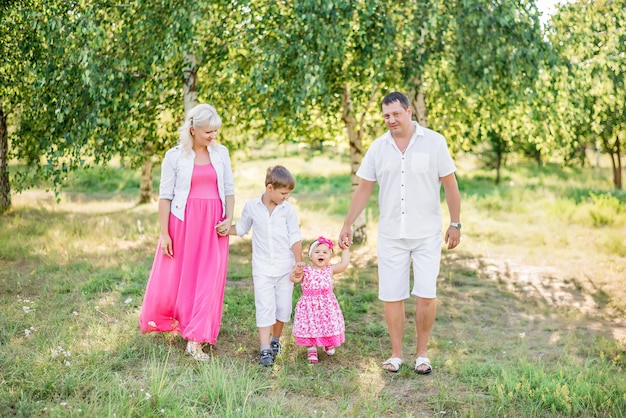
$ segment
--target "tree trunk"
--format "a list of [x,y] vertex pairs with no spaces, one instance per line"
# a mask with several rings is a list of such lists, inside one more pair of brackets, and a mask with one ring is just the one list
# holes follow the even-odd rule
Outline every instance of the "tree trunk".
[[413,119],[418,122],[419,125],[427,129],[429,125],[428,116],[428,111],[426,103],[426,94],[422,92],[415,90],[411,103],[413,110]]
[[418,122],[419,125],[423,127],[428,128],[429,124],[428,118],[427,99],[427,94],[421,91],[420,87],[421,83],[419,77],[414,77],[411,83],[412,87],[410,93],[408,95],[411,101],[411,105],[413,113],[413,119]]
[[[613,175],[614,185],[616,189],[621,190],[622,188],[622,174],[621,151],[621,145],[619,135],[616,135],[616,140],[614,145],[615,155],[615,160],[613,163]],[[613,162],[613,155],[612,160]]]
[[154,162],[154,158],[151,145],[146,145],[146,157],[143,164],[141,173],[140,186],[140,195],[139,204],[144,204],[152,202],[153,198],[152,175],[152,170]]
[[621,175],[622,170],[621,157],[621,147],[620,140],[618,135],[616,135],[616,140],[614,144],[610,144],[608,140],[604,139],[603,140],[604,147],[609,155],[611,161],[612,167],[613,179],[615,189],[621,190],[622,186]]
[[[350,150],[351,178],[352,191],[354,192],[359,182],[359,178],[355,175],[360,165],[364,154],[362,144],[362,129],[357,125],[357,121],[354,115],[354,110],[350,95],[349,87],[346,83],[342,95],[342,118],[345,124],[347,131],[349,140]],[[353,242],[362,244],[366,242],[367,238],[365,209],[357,218],[353,225]]]
[[500,184],[501,173],[501,169],[503,157],[503,155],[502,151],[498,149],[496,152],[496,159],[497,157],[496,166],[496,175],[495,184],[498,185]]
[[10,187],[8,173],[8,141],[7,118],[3,110],[2,104],[0,101],[0,214],[5,212],[10,208],[11,204]]
[[416,115],[417,121],[419,125],[425,128],[429,127],[428,115],[428,111],[426,103],[426,94],[422,92],[417,93],[417,98],[415,102]]
[[194,107],[196,106],[198,94],[196,88],[197,62],[195,54],[185,53],[184,56],[184,65],[183,69],[184,77],[183,91],[184,97],[184,108],[185,114]]
[[535,161],[536,161],[539,168],[543,167],[543,161],[541,152],[539,149],[535,149],[534,151],[534,155]]
[[[183,72],[184,76],[183,92],[184,104],[184,110],[185,114],[197,104],[197,99],[198,95],[196,87],[197,63],[196,56],[193,54],[185,53],[183,58],[184,62]],[[153,198],[152,175],[152,171],[154,164],[154,154],[152,144],[147,143],[144,149],[145,158],[142,169],[140,184],[140,199],[139,203],[143,204],[151,202]]]
[[616,187],[621,190],[623,188],[622,179],[622,172],[621,151],[621,143],[619,138],[620,137],[616,135],[616,141],[617,165],[617,170],[615,178],[616,182],[615,183]]

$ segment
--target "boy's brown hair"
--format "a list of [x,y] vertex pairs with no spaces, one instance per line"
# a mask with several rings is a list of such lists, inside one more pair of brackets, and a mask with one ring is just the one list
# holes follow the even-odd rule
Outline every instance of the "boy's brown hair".
[[272,185],[274,189],[286,188],[292,191],[295,187],[295,180],[291,173],[284,166],[276,165],[278,166],[269,167],[266,173],[265,186]]

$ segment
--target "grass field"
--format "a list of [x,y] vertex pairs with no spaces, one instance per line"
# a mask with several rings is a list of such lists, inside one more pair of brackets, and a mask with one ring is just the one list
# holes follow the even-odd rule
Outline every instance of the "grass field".
[[[460,158],[458,177],[462,195],[463,243],[453,251],[444,251],[439,283],[437,319],[429,349],[435,372],[427,376],[417,375],[410,366],[414,359],[414,301],[407,301],[404,366],[398,374],[384,373],[379,364],[391,354],[381,303],[377,299],[375,201],[368,207],[369,242],[354,249],[351,268],[337,277],[335,289],[346,320],[346,342],[332,358],[322,354],[318,365],[307,365],[305,349],[294,346],[288,325],[285,330],[284,351],[272,369],[258,366],[249,238],[232,237],[223,326],[210,363],[197,363],[183,353],[185,343],[177,335],[141,334],[138,327],[139,311],[158,236],[156,203],[137,207],[138,174],[115,166],[74,175],[57,205],[54,196],[39,189],[13,196],[14,209],[0,218],[0,416],[145,417],[344,417],[622,417],[626,408],[626,194],[611,192],[609,167],[577,169],[519,163],[503,172],[503,183],[495,187],[492,173],[480,169],[468,158]],[[246,200],[262,193],[265,168],[279,162],[296,174],[297,186],[290,200],[298,209],[305,245],[322,233],[336,239],[350,199],[349,163],[335,154],[314,154],[302,149],[297,155],[286,152],[277,160],[234,154],[237,193],[236,220]]]

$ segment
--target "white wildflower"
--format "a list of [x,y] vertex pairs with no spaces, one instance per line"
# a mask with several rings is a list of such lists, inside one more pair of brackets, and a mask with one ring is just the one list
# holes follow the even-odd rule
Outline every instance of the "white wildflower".
[[152,396],[150,393],[146,392],[145,395],[145,399],[150,399]]
[[67,360],[65,360],[64,363],[65,366],[68,367],[72,364]]
[[64,406],[67,406],[67,402],[62,402],[61,401],[60,406],[66,407]]
[[22,306],[23,311],[28,314],[28,313],[32,312],[31,308],[28,306]]
[[132,302],[132,298],[127,298],[124,302],[124,304],[128,304]]
[[71,356],[71,352],[69,350],[65,350],[62,346],[59,346],[55,349],[51,349],[52,357],[57,357],[61,355],[63,355],[65,361],[67,362],[67,358]]
[[74,311],[73,310],[72,315],[77,316],[80,314],[76,311]]
[[525,338],[525,332],[523,332],[519,334],[520,339],[521,338]]

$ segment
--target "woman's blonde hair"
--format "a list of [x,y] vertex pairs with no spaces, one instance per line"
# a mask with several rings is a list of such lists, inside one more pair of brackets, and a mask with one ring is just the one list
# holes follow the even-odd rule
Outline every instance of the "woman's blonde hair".
[[193,146],[193,139],[190,132],[191,127],[195,128],[200,127],[210,130],[218,130],[222,125],[222,121],[215,108],[208,104],[199,104],[190,110],[187,114],[183,125],[179,129],[179,133],[180,137],[179,142],[182,146],[184,151],[190,151]]

